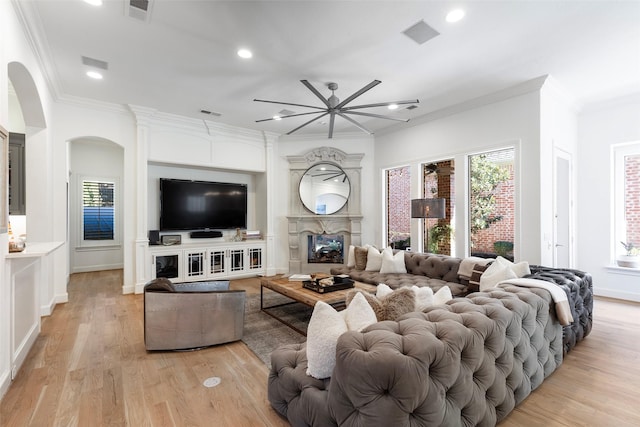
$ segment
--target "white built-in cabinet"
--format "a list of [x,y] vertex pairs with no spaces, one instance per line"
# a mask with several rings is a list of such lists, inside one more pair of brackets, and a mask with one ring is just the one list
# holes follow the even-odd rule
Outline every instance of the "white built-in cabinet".
[[264,275],[265,271],[264,259],[265,241],[230,242],[203,244],[190,244],[170,246],[149,246],[149,252],[151,256],[151,278],[165,277],[174,282],[184,282],[221,279],[227,279],[260,275]]

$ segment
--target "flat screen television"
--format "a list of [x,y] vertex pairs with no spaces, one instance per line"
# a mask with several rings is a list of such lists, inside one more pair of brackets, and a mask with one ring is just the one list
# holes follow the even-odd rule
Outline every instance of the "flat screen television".
[[160,229],[164,231],[175,230],[196,230],[246,228],[247,222],[247,185],[240,184],[172,179],[160,178]]

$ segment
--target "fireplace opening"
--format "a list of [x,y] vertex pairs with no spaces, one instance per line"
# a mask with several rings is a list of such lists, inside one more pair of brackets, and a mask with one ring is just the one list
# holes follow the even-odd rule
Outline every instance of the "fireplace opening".
[[325,263],[342,264],[344,259],[344,234],[315,234],[308,236],[308,243],[307,247],[308,257],[307,263]]

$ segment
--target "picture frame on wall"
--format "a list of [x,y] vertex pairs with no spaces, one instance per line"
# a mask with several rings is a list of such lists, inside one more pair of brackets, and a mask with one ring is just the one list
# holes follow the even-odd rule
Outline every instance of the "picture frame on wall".
[[8,182],[8,143],[9,133],[1,125],[0,128],[0,191],[0,234],[7,232],[8,228]]

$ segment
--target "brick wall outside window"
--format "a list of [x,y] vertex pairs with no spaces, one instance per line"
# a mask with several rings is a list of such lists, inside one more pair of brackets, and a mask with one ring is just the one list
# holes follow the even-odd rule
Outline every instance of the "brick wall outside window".
[[630,242],[634,243],[636,247],[640,247],[640,155],[625,156],[625,203],[626,237],[626,242]]
[[408,166],[387,170],[386,175],[388,200],[387,201],[387,224],[388,234],[387,241],[389,244],[407,239],[410,235],[411,218],[410,217],[410,170]]

